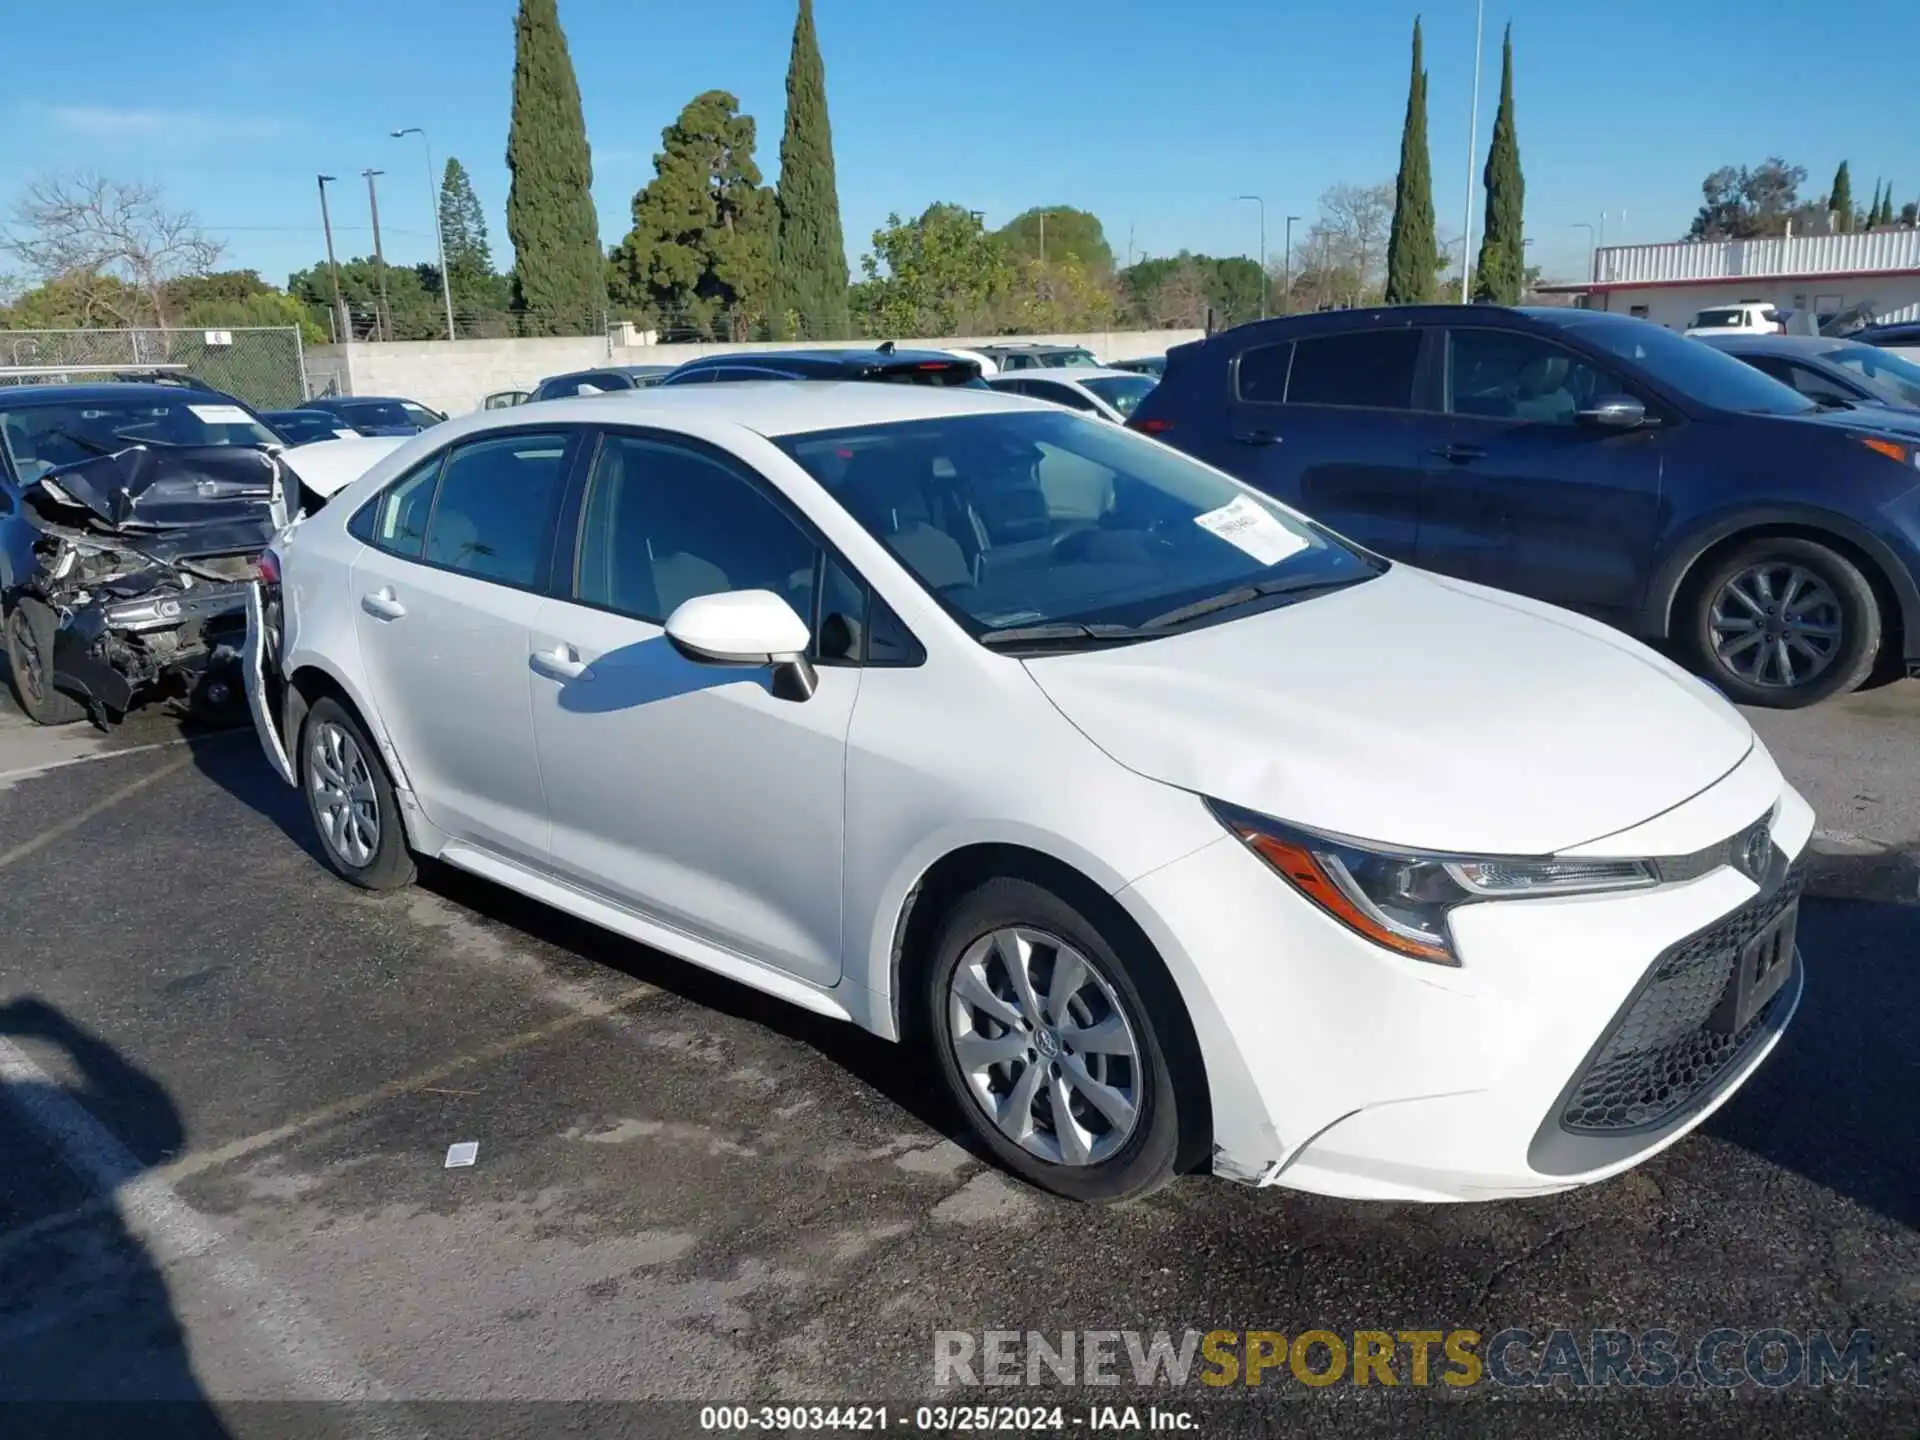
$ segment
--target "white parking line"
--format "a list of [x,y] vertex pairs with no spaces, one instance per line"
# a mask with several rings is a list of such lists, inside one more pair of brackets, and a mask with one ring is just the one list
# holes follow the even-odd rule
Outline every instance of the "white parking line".
[[[0,1036],[0,1096],[59,1150],[66,1163],[103,1197],[112,1197],[129,1234],[148,1246],[158,1264],[195,1261],[229,1299],[246,1302],[253,1336],[301,1398],[374,1401],[392,1398],[294,1294],[268,1279],[220,1233],[210,1220],[186,1204],[169,1185],[145,1173],[146,1166],[15,1043]],[[376,1434],[395,1433],[384,1414],[366,1413],[364,1420]]]

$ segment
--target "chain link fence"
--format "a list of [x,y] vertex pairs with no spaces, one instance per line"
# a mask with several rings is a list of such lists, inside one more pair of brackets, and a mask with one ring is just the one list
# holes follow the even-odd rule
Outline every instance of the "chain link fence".
[[315,392],[309,385],[299,331],[293,327],[221,329],[154,329],[0,330],[0,384],[88,383],[119,378],[181,377],[193,379],[234,396],[259,409],[294,408]]

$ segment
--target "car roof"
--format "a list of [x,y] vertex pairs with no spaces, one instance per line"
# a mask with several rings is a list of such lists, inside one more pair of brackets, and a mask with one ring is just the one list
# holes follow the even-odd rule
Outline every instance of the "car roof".
[[1090,379],[1104,378],[1141,379],[1139,372],[1107,367],[1045,367],[1004,372],[998,375],[986,377],[987,383],[1042,380],[1071,383],[1080,383]]
[[1734,354],[1757,353],[1785,353],[1813,357],[1850,347],[1853,343],[1846,337],[1776,335],[1742,335],[1694,337],[1717,349]]
[[737,352],[700,357],[686,362],[680,369],[709,368],[731,364],[749,364],[773,361],[823,362],[848,366],[868,366],[923,362],[954,362],[959,358],[945,351],[909,349],[896,349],[887,353],[873,348],[797,348],[791,349]]
[[315,409],[301,406],[282,409],[269,410],[258,412],[265,417],[310,417],[315,419],[333,421],[336,417],[324,409]]
[[62,403],[81,403],[140,399],[202,401],[211,396],[224,400],[234,400],[224,392],[172,384],[137,382],[98,382],[85,384],[59,384],[7,387],[0,388],[0,407]]
[[317,397],[305,403],[309,406],[316,407],[360,403],[379,403],[420,404],[406,397],[381,395],[365,395],[357,394]]
[[495,417],[500,428],[536,424],[540,415],[601,424],[659,425],[670,429],[680,420],[728,423],[769,438],[850,427],[1027,410],[1055,411],[1047,402],[982,389],[828,380],[779,381],[773,380],[717,385],[656,387],[592,397],[554,400],[478,414]]

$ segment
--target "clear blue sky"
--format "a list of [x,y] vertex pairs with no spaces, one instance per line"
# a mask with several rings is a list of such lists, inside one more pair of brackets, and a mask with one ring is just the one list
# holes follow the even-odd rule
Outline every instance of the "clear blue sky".
[[[1414,6],[1397,0],[968,0],[816,0],[850,260],[887,216],[945,199],[984,211],[995,226],[1031,204],[1079,205],[1101,216],[1115,251],[1253,253],[1255,210],[1232,196],[1263,194],[1273,257],[1287,212],[1310,217],[1325,186],[1391,179],[1396,167]],[[155,180],[229,244],[227,262],[279,282],[323,253],[313,175],[335,173],[334,222],[342,255],[371,251],[362,168],[382,167],[381,212],[389,260],[427,259],[434,245],[420,142],[388,139],[390,129],[418,124],[472,172],[500,265],[511,259],[504,223],[514,0],[338,0],[275,11],[253,0],[201,0],[156,9],[148,0],[107,0],[90,8],[18,4],[7,20],[10,55],[46,59],[50,72],[9,86],[0,198],[9,200],[32,173],[78,167]],[[1609,211],[1608,239],[1667,240],[1685,231],[1706,171],[1779,153],[1809,169],[1807,192],[1821,194],[1843,156],[1862,204],[1881,174],[1896,181],[1898,202],[1920,196],[1920,134],[1893,74],[1920,50],[1920,4],[1905,0],[1634,0],[1495,0],[1487,6],[1486,65],[1473,169],[1483,163],[1497,89],[1500,26],[1515,22],[1518,120],[1534,254],[1552,276],[1584,270],[1587,236],[1571,226]],[[584,101],[603,238],[618,241],[666,124],[701,89],[729,88],[759,122],[761,168],[775,178],[793,0],[559,0]],[[1424,4],[1434,182],[1443,239],[1462,229],[1474,20],[1472,0]]]

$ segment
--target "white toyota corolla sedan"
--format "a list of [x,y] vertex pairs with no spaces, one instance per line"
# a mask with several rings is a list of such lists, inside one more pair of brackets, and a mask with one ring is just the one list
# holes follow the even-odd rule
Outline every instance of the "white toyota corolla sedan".
[[1613,629],[1529,600],[1386,562],[1220,473],[1141,436],[1042,403],[970,390],[870,384],[756,383],[664,389],[479,413],[416,436],[278,539],[252,597],[248,684],[268,756],[305,795],[328,864],[375,890],[405,884],[430,856],[794,1003],[905,1042],[901,1063],[935,1063],[982,1145],[1010,1170],[1063,1195],[1102,1201],[1137,1195],[1189,1168],[1344,1197],[1438,1201],[1538,1194],[1607,1178],[1674,1142],[1730,1097],[1780,1038],[1802,991],[1794,922],[1813,817],[1738,712],[1703,684]]

